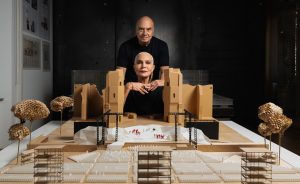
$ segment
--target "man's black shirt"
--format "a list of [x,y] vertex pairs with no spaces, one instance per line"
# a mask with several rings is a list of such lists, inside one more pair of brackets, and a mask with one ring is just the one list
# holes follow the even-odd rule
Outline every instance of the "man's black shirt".
[[133,68],[134,60],[136,55],[141,52],[147,52],[151,54],[153,56],[154,60],[155,69],[153,73],[153,80],[159,79],[159,75],[160,67],[163,66],[169,66],[169,53],[167,43],[153,36],[148,46],[141,46],[138,42],[137,36],[133,38],[123,43],[120,47],[117,59],[117,66],[126,68],[125,83],[130,82],[136,82],[137,78]]

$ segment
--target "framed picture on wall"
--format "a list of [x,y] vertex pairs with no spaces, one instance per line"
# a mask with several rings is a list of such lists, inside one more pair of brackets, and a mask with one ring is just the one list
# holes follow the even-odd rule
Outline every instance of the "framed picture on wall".
[[50,71],[51,69],[50,53],[50,44],[47,42],[43,41],[42,44],[42,59],[43,67],[43,71]]
[[38,23],[39,36],[44,39],[49,40],[50,38],[50,12],[49,1],[47,0],[42,0],[41,2],[40,0],[39,6],[38,17],[39,25]]
[[23,68],[26,69],[40,69],[41,64],[40,61],[40,40],[33,38],[29,36],[23,35]]
[[37,36],[39,35],[38,26],[38,1],[36,0],[23,0],[23,31],[25,31],[32,34]]

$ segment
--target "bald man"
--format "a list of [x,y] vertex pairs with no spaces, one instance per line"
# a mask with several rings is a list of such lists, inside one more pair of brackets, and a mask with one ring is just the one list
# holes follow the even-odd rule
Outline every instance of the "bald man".
[[125,83],[130,82],[136,82],[137,80],[133,67],[135,57],[138,53],[143,52],[148,52],[153,56],[154,60],[155,69],[153,73],[153,80],[151,84],[150,90],[155,90],[159,86],[164,86],[163,70],[169,68],[169,54],[168,47],[167,43],[153,36],[154,34],[154,23],[152,19],[147,16],[143,16],[137,20],[136,27],[136,36],[125,42],[121,45],[119,51],[117,59],[117,68],[123,69],[125,74]]

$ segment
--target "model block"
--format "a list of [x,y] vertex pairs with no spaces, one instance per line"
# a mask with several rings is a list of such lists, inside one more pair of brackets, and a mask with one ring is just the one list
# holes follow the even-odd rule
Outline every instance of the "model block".
[[103,89],[102,90],[102,97],[103,101],[102,105],[103,113],[108,111],[110,108],[110,104],[108,102],[108,98],[106,94],[106,88],[105,88]]
[[88,84],[75,84],[74,87],[74,117],[80,117],[80,119],[85,120],[95,117],[99,117],[100,114],[102,114],[102,105],[103,101],[96,86],[97,85],[86,83]]
[[109,94],[108,97],[108,102],[111,104],[118,104],[120,102],[124,101],[124,86],[110,86],[108,89]]
[[197,120],[214,120],[213,115],[213,85],[201,85],[193,86],[188,84],[184,84],[183,87],[183,103],[184,109],[185,109],[196,116]]
[[[163,91],[164,111],[164,120],[169,122],[170,123],[175,123],[175,115],[170,115],[170,113],[183,113],[182,86],[182,75],[180,71],[180,69],[169,68],[164,71],[164,75],[165,83]],[[183,123],[184,119],[184,117],[180,115],[178,116],[177,117],[177,123]]]
[[[123,113],[124,99],[124,75],[123,70],[118,69],[114,71],[109,71],[106,76],[106,87],[103,92],[103,97],[104,101],[103,106],[103,113],[108,112],[106,111],[110,110],[110,113]],[[122,121],[123,117],[122,115],[118,115],[118,119],[114,116],[109,116],[109,123],[116,123],[117,120],[119,124]]]
[[195,86],[188,84],[183,84],[183,103],[184,109],[185,109],[189,112],[193,114],[196,114],[197,110],[197,101],[196,90],[196,86]]
[[119,69],[117,69],[113,71],[109,71],[106,76],[106,87],[113,86],[124,86],[124,74],[123,70]]
[[26,150],[21,153],[21,164],[23,165],[28,163],[32,163],[34,160],[34,150],[32,149],[28,150]]
[[82,96],[81,111],[81,119],[86,120],[88,115],[87,116],[88,110],[88,96],[90,89],[90,85],[88,84],[84,84],[82,87],[81,98]]
[[74,116],[77,117],[81,117],[81,108],[82,98],[81,94],[82,88],[82,84],[75,84],[74,87],[73,95],[74,101]]
[[[168,107],[167,112],[183,112],[183,104],[170,104]],[[170,123],[175,123],[175,115],[172,115],[168,114],[167,117],[168,118],[164,121],[168,121]],[[184,122],[184,116],[180,115],[178,116],[177,117],[177,123],[181,124],[182,123]],[[167,110],[163,111],[166,112],[166,111]]]
[[182,85],[182,75],[180,71],[180,69],[176,68],[168,68],[170,69],[165,69],[164,72],[165,86],[178,86]]
[[202,86],[198,84],[196,89],[197,91],[197,103],[198,101],[197,107],[197,111],[196,116],[197,114],[197,119],[202,120],[212,120],[213,118],[213,110],[212,112],[213,106],[213,85],[206,85]]

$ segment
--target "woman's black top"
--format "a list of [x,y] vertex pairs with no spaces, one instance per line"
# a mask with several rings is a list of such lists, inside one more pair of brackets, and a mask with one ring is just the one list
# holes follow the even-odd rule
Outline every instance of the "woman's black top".
[[153,91],[149,91],[149,93],[145,94],[144,95],[137,91],[130,91],[126,100],[124,107],[124,112],[134,112],[138,115],[144,115],[159,114],[163,114],[164,110],[164,107],[162,95],[163,87],[159,87]]

